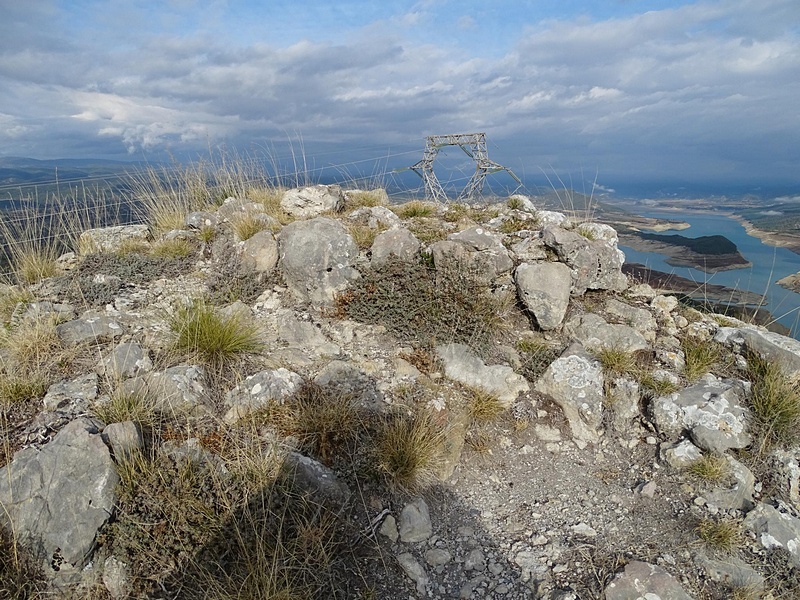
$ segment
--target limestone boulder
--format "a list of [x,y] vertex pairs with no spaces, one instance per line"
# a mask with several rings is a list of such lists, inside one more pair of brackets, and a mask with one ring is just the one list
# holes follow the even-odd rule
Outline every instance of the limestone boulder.
[[772,332],[750,326],[742,327],[721,327],[715,335],[715,341],[725,344],[739,351],[748,351],[753,352],[763,357],[770,362],[774,362],[780,365],[784,373],[791,378],[797,378],[800,371],[800,341]]
[[736,381],[719,379],[709,374],[695,384],[680,391],[654,399],[650,407],[652,420],[659,432],[672,437],[688,432],[693,443],[705,450],[720,453],[733,448],[743,448],[750,444],[751,438],[747,431],[748,412],[744,405],[744,390],[741,384]]
[[87,418],[78,418],[67,424],[52,441],[40,449],[29,447],[17,452],[11,462],[0,471],[0,524],[15,532],[22,543],[32,549],[39,559],[46,574],[68,580],[77,575],[91,559],[98,531],[114,514],[118,476],[108,448],[101,438],[97,423]]
[[504,365],[488,365],[467,346],[463,344],[448,344],[436,347],[436,353],[443,362],[446,376],[451,379],[467,386],[479,389],[496,397],[504,407],[509,407],[516,399],[520,393],[529,391],[529,385],[523,376],[514,372],[512,368]]
[[388,263],[390,260],[411,261],[417,256],[420,248],[420,242],[408,229],[400,227],[380,233],[375,239],[371,248],[371,265],[373,268],[380,267]]
[[294,222],[283,228],[278,237],[279,247],[279,266],[291,291],[302,301],[309,302],[317,308],[332,306],[335,294],[345,290],[349,283],[359,277],[359,273],[352,265],[359,253],[357,245],[341,223],[332,219],[319,217],[311,220]]
[[56,327],[56,333],[60,340],[67,346],[76,346],[85,342],[95,342],[99,343],[112,341],[120,337],[124,332],[123,325],[116,319],[103,315],[91,313],[85,313],[80,318],[62,323]]
[[561,408],[568,421],[573,438],[579,446],[598,442],[602,434],[604,394],[604,378],[602,368],[599,362],[586,352],[580,344],[574,343],[558,358],[552,362],[543,375],[536,381],[535,391],[550,396]]
[[542,263],[521,263],[515,271],[515,281],[519,298],[534,317],[540,328],[544,330],[552,330],[561,325],[569,305],[571,286],[571,271],[568,266],[561,263],[546,262]]
[[744,521],[745,526],[754,532],[760,545],[768,551],[777,548],[781,548],[788,551],[791,561],[795,568],[800,568],[800,519],[795,517],[768,504],[761,503],[748,513]]
[[618,291],[624,291],[628,284],[627,277],[622,273],[621,268],[624,261],[624,254],[614,245],[602,239],[590,240],[582,235],[573,231],[569,231],[557,226],[548,226],[543,231],[543,238],[546,245],[556,252],[560,260],[572,269],[572,294],[579,297],[588,289],[598,289]]
[[134,224],[90,229],[82,232],[78,241],[78,248],[82,254],[105,252],[117,252],[125,246],[132,243],[141,244],[148,244],[150,237],[149,226],[142,224]]
[[502,243],[502,238],[488,230],[481,227],[472,227],[459,232],[448,235],[449,239],[431,244],[430,249],[437,269],[456,268],[466,268],[473,272],[479,281],[488,284],[501,275],[510,272],[513,268],[514,264],[510,254]]
[[290,452],[286,457],[283,465],[296,491],[311,498],[314,502],[324,504],[327,508],[338,512],[346,507],[352,494],[348,486],[336,476],[332,470],[321,463],[311,458],[295,452]]
[[609,324],[600,316],[594,313],[584,313],[573,318],[565,324],[564,329],[565,334],[572,339],[579,341],[586,348],[595,352],[600,350],[611,349],[619,350],[630,353],[640,350],[648,349],[650,345],[643,335],[628,325],[620,324]]
[[263,230],[258,232],[246,240],[240,243],[240,247],[242,260],[242,269],[256,273],[266,273],[272,271],[276,266],[278,262],[278,243],[273,234],[267,230]]
[[148,351],[136,342],[127,342],[115,346],[111,352],[102,359],[97,366],[96,371],[101,375],[105,375],[113,381],[134,377],[152,370],[153,364]]
[[121,392],[146,398],[152,402],[156,411],[167,414],[189,414],[202,415],[207,413],[207,389],[205,383],[205,369],[199,365],[177,365],[168,368],[163,371],[152,372],[124,381],[121,386]]
[[292,189],[285,191],[281,199],[281,208],[293,216],[301,218],[311,218],[316,217],[326,212],[335,212],[341,209],[345,201],[345,192],[337,185],[316,185]]

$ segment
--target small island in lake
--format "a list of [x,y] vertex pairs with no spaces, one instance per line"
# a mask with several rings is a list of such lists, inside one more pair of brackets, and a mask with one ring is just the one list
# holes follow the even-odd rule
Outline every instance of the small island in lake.
[[692,238],[676,234],[668,235],[649,233],[631,229],[626,229],[619,232],[620,243],[639,251],[659,253],[668,256],[666,263],[675,266],[694,268],[708,273],[749,267],[752,265],[738,250],[737,246],[725,236],[720,235],[704,236]]

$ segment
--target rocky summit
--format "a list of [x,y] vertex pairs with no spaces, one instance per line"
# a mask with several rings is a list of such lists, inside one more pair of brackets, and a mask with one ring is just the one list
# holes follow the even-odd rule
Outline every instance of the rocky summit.
[[12,279],[0,291],[4,329],[0,338],[2,451],[0,458],[1,585],[15,598],[143,598],[628,599],[800,598],[800,343],[730,317],[705,313],[622,273],[624,259],[612,227],[537,208],[536,198],[513,196],[488,205],[436,205],[417,201],[390,206],[385,192],[313,186],[233,197],[185,211],[180,227],[158,228],[156,220],[87,230],[47,277]]

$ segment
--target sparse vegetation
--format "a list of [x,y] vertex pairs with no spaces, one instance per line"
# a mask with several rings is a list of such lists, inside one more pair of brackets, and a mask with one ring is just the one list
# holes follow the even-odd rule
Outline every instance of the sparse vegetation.
[[267,224],[260,214],[247,213],[232,221],[232,226],[237,238],[242,241],[248,240],[257,233],[267,228]]
[[192,244],[188,239],[181,237],[175,237],[162,240],[152,245],[150,252],[152,256],[160,258],[187,258],[194,250]]
[[386,206],[388,199],[385,189],[380,188],[369,190],[349,190],[346,192],[347,200],[342,211],[349,212],[364,207],[370,208],[380,206]]
[[637,377],[639,383],[656,397],[663,396],[677,392],[681,387],[666,377],[655,377],[652,372],[645,371],[641,371]]
[[351,287],[336,298],[336,310],[338,314],[363,322],[383,325],[400,339],[413,342],[420,348],[435,340],[439,343],[454,342],[467,342],[478,348],[484,347],[501,334],[504,319],[511,307],[508,298],[491,294],[486,283],[479,280],[474,272],[467,267],[450,267],[437,270],[421,263],[392,262],[379,270],[367,270]]
[[15,536],[4,527],[0,526],[0,597],[4,600],[26,600],[40,597],[46,588],[46,582],[42,571],[36,560],[27,549],[18,544]]
[[635,356],[631,353],[623,349],[614,347],[604,347],[596,353],[596,355],[606,376],[616,376],[627,375],[633,373],[637,367]]
[[475,388],[467,390],[467,411],[468,415],[472,421],[480,423],[487,423],[495,421],[505,409],[497,397],[484,391]]
[[95,405],[95,414],[106,424],[130,421],[140,425],[151,426],[155,419],[155,407],[153,399],[141,394],[127,393],[117,390],[111,394],[108,401]]

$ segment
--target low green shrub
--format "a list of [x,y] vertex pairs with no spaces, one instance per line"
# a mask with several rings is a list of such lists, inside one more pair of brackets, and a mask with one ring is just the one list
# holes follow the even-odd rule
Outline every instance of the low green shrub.
[[475,272],[466,267],[451,267],[436,270],[426,263],[394,261],[378,270],[366,269],[360,279],[335,299],[335,314],[362,322],[382,325],[401,340],[410,342],[416,347],[430,347],[436,344],[452,342],[467,343],[478,349],[487,347],[502,334],[506,316],[511,307],[508,298],[492,294],[486,283],[480,280]]

